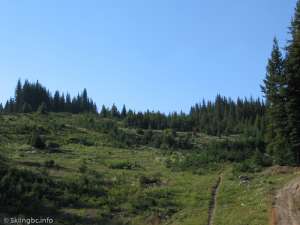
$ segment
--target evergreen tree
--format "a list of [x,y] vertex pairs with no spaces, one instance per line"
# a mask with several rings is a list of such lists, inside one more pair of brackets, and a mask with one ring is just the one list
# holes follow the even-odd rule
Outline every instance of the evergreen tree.
[[85,87],[82,93],[81,101],[81,105],[82,109],[87,111],[88,105],[89,105],[89,101],[86,88]]
[[114,118],[119,118],[120,116],[120,114],[115,104],[113,104],[111,110],[111,116]]
[[72,104],[71,97],[69,93],[66,94],[65,104],[65,108],[66,112],[72,112]]
[[267,122],[266,141],[268,144],[267,149],[274,158],[275,162],[278,163],[283,164],[283,162],[290,162],[294,160],[291,158],[285,158],[291,156],[291,154],[282,154],[287,152],[291,150],[288,146],[287,126],[286,105],[286,78],[284,68],[284,60],[281,53],[278,43],[277,39],[274,39],[274,42],[271,57],[268,61],[266,77],[264,81],[264,86],[262,86],[262,90],[265,94],[267,105],[267,115],[266,113]]
[[100,112],[100,116],[104,118],[108,117],[108,112],[107,108],[103,105]]
[[15,91],[15,96],[16,110],[17,112],[21,110],[22,108],[23,103],[24,105],[23,97],[22,88],[22,84],[20,78],[17,83],[17,85]]
[[4,108],[3,112],[6,113],[10,113],[9,110],[10,106],[9,108],[9,101],[7,100],[4,106]]
[[63,92],[59,99],[59,104],[58,111],[61,112],[65,112],[65,99],[64,94]]
[[60,95],[59,91],[56,91],[54,95],[53,102],[53,111],[55,112],[59,112],[60,104]]
[[290,29],[291,35],[292,37],[288,44],[287,49],[286,71],[287,79],[287,100],[288,98],[287,108],[289,127],[289,136],[292,150],[294,154],[297,164],[300,164],[300,1],[298,1],[295,11],[295,15],[292,21]]
[[126,118],[127,114],[126,106],[124,104],[121,112],[121,117],[122,119]]
[[15,112],[15,103],[13,98],[9,98],[11,99],[7,101],[5,105],[4,112],[7,113],[11,113]]
[[22,112],[24,113],[28,113],[32,112],[32,106],[26,102],[25,102],[22,107]]

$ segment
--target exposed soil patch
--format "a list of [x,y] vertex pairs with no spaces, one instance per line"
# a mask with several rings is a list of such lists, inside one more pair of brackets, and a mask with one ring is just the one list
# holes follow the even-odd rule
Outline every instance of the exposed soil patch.
[[272,211],[271,225],[300,225],[300,177],[298,177],[279,190],[274,200]]
[[269,168],[264,171],[263,174],[268,175],[284,174],[288,174],[296,172],[299,172],[300,170],[300,168],[298,167],[281,166],[273,166]]

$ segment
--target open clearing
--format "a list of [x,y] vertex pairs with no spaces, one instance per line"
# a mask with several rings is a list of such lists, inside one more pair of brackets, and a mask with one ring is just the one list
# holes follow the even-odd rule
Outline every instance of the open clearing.
[[[101,177],[105,182],[105,197],[87,196],[78,197],[82,205],[66,204],[58,208],[59,214],[56,224],[86,224],[96,224],[107,225],[101,221],[106,214],[112,215],[111,222],[106,224],[155,225],[208,225],[209,212],[214,225],[257,225],[268,224],[271,212],[272,197],[278,189],[297,175],[297,171],[279,172],[273,172],[268,169],[262,172],[247,174],[250,178],[249,184],[240,184],[239,174],[235,173],[231,164],[225,164],[221,166],[223,172],[221,185],[216,185],[221,170],[177,171],[167,166],[166,161],[172,159],[173,155],[160,149],[144,147],[140,148],[125,148],[110,146],[104,133],[98,133],[79,124],[81,117],[62,114],[51,114],[46,117],[33,115],[1,116],[0,123],[0,132],[1,152],[10,159],[12,164],[18,168],[43,173],[57,182],[78,179],[84,174],[81,170],[86,170]],[[30,134],[23,129],[28,129],[36,123],[43,132],[46,139],[60,144],[60,151],[49,152],[32,148],[27,143]],[[285,192],[278,196],[278,199],[296,186],[292,185]],[[49,161],[54,161],[54,166],[49,167]],[[213,192],[213,208],[211,208],[211,197]],[[73,142],[80,138],[80,142],[74,144]]]

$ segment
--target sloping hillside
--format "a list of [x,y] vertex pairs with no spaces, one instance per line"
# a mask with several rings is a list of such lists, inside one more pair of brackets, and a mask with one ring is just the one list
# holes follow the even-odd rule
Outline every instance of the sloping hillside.
[[[204,225],[208,223],[211,194],[219,175],[220,171],[224,171],[223,180],[219,188],[216,210],[214,214],[214,224],[242,224],[259,225],[268,220],[269,214],[270,198],[272,189],[295,175],[289,174],[281,174],[267,175],[262,172],[251,173],[251,181],[247,184],[240,184],[238,168],[229,162],[209,163],[203,159],[204,150],[171,148],[167,144],[160,148],[153,147],[151,141],[144,145],[143,139],[146,133],[132,129],[125,129],[119,122],[100,118],[93,115],[75,115],[64,113],[59,114],[52,113],[48,114],[26,114],[0,115],[1,170],[0,191],[0,205],[2,217],[23,215],[36,217],[48,216],[54,219],[56,224],[111,224],[141,224]],[[222,139],[198,134],[191,138],[194,146],[203,146],[213,141],[222,141]],[[175,137],[175,143],[187,134],[179,132]],[[159,137],[165,132],[159,131],[153,131]]]

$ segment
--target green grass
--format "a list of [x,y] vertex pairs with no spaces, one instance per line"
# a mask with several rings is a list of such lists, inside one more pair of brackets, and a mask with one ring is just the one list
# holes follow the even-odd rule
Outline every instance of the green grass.
[[[35,171],[42,171],[47,170],[48,175],[56,180],[71,180],[80,176],[80,166],[85,165],[89,171],[94,171],[102,175],[110,184],[108,189],[108,199],[114,205],[107,207],[107,211],[115,217],[115,221],[136,225],[144,224],[146,220],[150,222],[160,216],[161,224],[178,224],[197,225],[206,224],[208,207],[211,187],[215,181],[216,174],[197,175],[190,172],[174,172],[167,168],[165,164],[166,157],[161,151],[152,148],[134,149],[125,149],[110,147],[105,134],[90,130],[78,124],[82,116],[54,114],[47,116],[26,115],[4,116],[0,117],[2,122],[1,133],[6,135],[1,138],[1,150],[9,157],[18,168],[23,168]],[[41,129],[44,138],[60,144],[60,151],[51,153],[45,150],[35,149],[28,145],[27,141],[30,137],[30,132],[34,127]],[[158,205],[150,206],[141,211],[134,210],[134,204],[139,204],[139,197],[145,195],[159,195],[162,193],[171,193],[169,201],[176,209],[167,211],[168,206],[164,207],[164,203],[158,201]],[[75,208],[70,206],[59,209],[61,213],[82,218],[91,217],[95,219],[105,212],[105,206]],[[161,180],[160,184],[147,187],[141,185],[139,178],[143,176],[147,177],[156,176]],[[69,139],[83,139],[92,144],[88,146],[78,143],[70,143]],[[51,160],[55,161],[55,167],[46,169],[45,162]],[[114,166],[114,165],[136,165],[132,168]],[[89,203],[98,199],[88,199]],[[111,212],[112,208],[116,212]]]
[[[121,199],[125,198],[121,203],[120,207],[123,212],[130,212],[130,203],[135,195],[135,192],[143,191],[139,183],[139,179],[142,175],[146,176],[150,176],[154,174],[160,174],[160,179],[162,180],[162,184],[156,187],[151,187],[147,189],[160,190],[168,190],[174,193],[174,201],[177,203],[178,211],[171,217],[167,219],[166,224],[198,224],[206,224],[207,216],[207,211],[210,195],[210,189],[215,181],[216,174],[210,174],[201,176],[195,175],[190,172],[181,172],[175,173],[166,168],[164,164],[164,157],[157,151],[151,150],[144,150],[140,151],[103,147],[85,147],[74,145],[66,145],[64,149],[70,149],[63,153],[48,154],[46,153],[23,153],[22,156],[17,156],[17,151],[14,159],[20,167],[26,167],[34,170],[35,166],[24,166],[24,162],[33,162],[43,165],[45,159],[50,160],[54,160],[56,164],[64,168],[58,170],[54,169],[50,169],[49,174],[58,179],[67,179],[79,175],[79,166],[83,163],[87,164],[88,169],[96,171],[101,173],[108,179],[116,183],[115,187],[110,190],[112,196],[116,196]],[[123,160],[140,165],[139,168],[130,170],[124,169],[112,169],[111,166],[117,162],[123,162]],[[132,224],[141,224],[148,217],[154,216],[150,213],[145,212],[143,215],[137,215],[131,214],[126,220],[132,221]],[[90,209],[73,210],[70,208],[62,210],[81,215],[85,215]]]
[[248,175],[251,179],[248,184],[241,184],[237,176],[232,175],[231,167],[224,172],[223,180],[219,191],[217,203],[217,207],[215,220],[215,224],[221,225],[225,225],[229,224],[234,225],[242,225],[246,224],[251,225],[259,225],[268,224],[269,222],[273,197],[276,191],[287,182],[297,175],[293,173],[281,174],[272,174],[264,172]]
[[[103,218],[109,216],[109,224],[127,224],[134,225],[158,223],[168,225],[207,225],[208,209],[211,194],[211,190],[217,179],[219,171],[210,170],[199,174],[189,171],[176,171],[166,166],[166,161],[170,156],[162,150],[147,147],[117,148],[106,133],[94,129],[88,121],[92,117],[94,125],[101,121],[101,119],[88,115],[55,114],[51,113],[47,115],[22,114],[18,115],[0,115],[0,151],[12,160],[11,164],[20,169],[26,169],[46,174],[56,181],[72,182],[80,177],[95,174],[105,181],[102,185],[106,192],[106,197],[88,196],[79,196],[80,200],[87,204],[77,207],[71,205],[58,207],[59,215],[54,215],[60,218],[58,224],[103,224]],[[231,172],[231,165],[227,165],[223,175],[223,179],[218,196],[215,225],[258,225],[267,224],[271,202],[271,195],[274,190],[294,176],[293,174],[281,175],[252,174],[253,178],[249,185],[240,185],[238,177]],[[54,142],[60,145],[59,151],[52,151],[35,149],[28,144],[32,131],[39,129],[42,137],[49,141]],[[141,177],[156,178],[160,181],[150,185],[141,185]],[[197,141],[199,144],[207,142],[215,137],[200,135]],[[45,162],[54,160],[54,166],[49,168]]]

